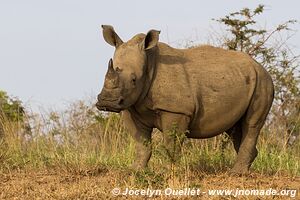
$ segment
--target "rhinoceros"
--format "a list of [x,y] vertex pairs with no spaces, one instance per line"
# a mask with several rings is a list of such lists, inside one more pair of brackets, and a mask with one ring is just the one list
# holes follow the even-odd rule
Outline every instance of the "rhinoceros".
[[136,157],[132,167],[142,169],[146,167],[151,155],[151,137],[152,131],[155,127],[163,133],[166,145],[170,144],[172,140],[171,135],[166,133],[176,124],[179,131],[183,132],[187,138],[210,138],[225,132],[229,135],[233,142],[237,157],[231,172],[239,174],[248,173],[251,165],[258,153],[256,145],[259,134],[268,114],[273,101],[274,93],[274,87],[271,77],[265,69],[247,54],[206,45],[187,49],[177,49],[159,41],[160,31],[150,30],[145,34],[139,33],[125,43],[110,25],[102,25],[104,40],[115,48],[113,59],[110,59],[102,91],[98,96],[96,105],[99,110],[115,112],[121,112],[126,125],[136,142]]

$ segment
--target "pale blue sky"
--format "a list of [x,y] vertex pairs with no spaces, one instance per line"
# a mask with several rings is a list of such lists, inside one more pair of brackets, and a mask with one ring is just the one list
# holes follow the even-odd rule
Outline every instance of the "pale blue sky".
[[[295,0],[275,1],[257,1],[229,0],[223,1],[212,0],[202,1],[196,0],[190,1],[158,0],[146,1],[120,0],[102,1],[91,0],[87,1],[71,0],[53,0],[49,1],[41,0],[0,0],[0,89],[7,91],[10,95],[17,96],[28,106],[33,108],[54,106],[58,108],[64,107],[67,102],[95,95],[101,90],[108,59],[112,56],[114,49],[103,41],[100,24],[112,24],[123,40],[127,40],[137,33],[146,32],[150,29],[156,29],[161,30],[160,40],[169,43],[175,47],[190,39],[198,43],[207,41],[207,37],[212,28],[219,29],[218,25],[210,19],[222,17],[227,14],[245,7],[253,8],[260,4],[264,4],[268,7],[266,11],[259,19],[261,24],[270,27],[290,19],[300,20],[300,2]],[[300,50],[300,33],[296,33],[292,41],[295,48]],[[300,27],[298,23],[293,27],[299,31]]]

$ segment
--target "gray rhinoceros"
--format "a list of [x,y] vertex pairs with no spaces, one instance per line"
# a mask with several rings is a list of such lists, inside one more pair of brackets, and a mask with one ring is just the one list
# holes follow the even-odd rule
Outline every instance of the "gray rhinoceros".
[[226,131],[232,139],[237,156],[232,173],[247,173],[258,152],[256,148],[257,139],[272,104],[274,93],[272,79],[266,70],[248,55],[241,52],[226,50],[210,46],[203,46],[187,49],[176,49],[158,41],[160,31],[151,30],[146,34],[138,34],[128,41],[124,43],[111,26],[102,24],[104,38],[107,43],[115,47],[114,57],[109,62],[108,70],[105,77],[104,86],[98,97],[97,109],[115,112],[122,112],[127,128],[131,131],[136,143],[136,157],[133,167],[138,168],[145,168],[151,156],[151,135],[153,128],[157,128],[164,133],[166,144],[170,144],[171,138],[170,134],[166,134],[176,123],[179,131],[185,132],[187,138],[211,138]]

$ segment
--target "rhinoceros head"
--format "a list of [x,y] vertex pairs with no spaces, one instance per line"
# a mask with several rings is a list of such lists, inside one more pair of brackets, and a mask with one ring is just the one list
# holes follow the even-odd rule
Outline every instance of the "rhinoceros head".
[[135,36],[127,42],[123,42],[114,30],[112,26],[102,25],[104,38],[107,43],[115,47],[115,51],[113,59],[110,59],[107,72],[105,78],[104,86],[101,92],[98,96],[97,109],[116,112],[126,109],[135,104],[139,98],[144,88],[147,70],[147,52],[157,46],[160,31],[151,30],[146,34],[139,34]]

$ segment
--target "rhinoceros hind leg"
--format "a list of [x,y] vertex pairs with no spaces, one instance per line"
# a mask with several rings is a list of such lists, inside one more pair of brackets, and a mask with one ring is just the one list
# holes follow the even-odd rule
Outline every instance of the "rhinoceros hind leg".
[[273,86],[268,83],[266,79],[257,84],[257,89],[254,93],[251,102],[245,115],[241,120],[242,132],[242,137],[240,147],[238,152],[236,161],[233,168],[231,172],[235,174],[243,174],[248,173],[250,167],[252,163],[256,157],[258,153],[256,146],[257,141],[260,131],[264,124],[268,113],[271,107],[273,99]]
[[248,125],[244,125],[243,130],[243,136],[240,147],[238,152],[236,161],[233,168],[232,167],[231,173],[236,174],[247,174],[252,163],[256,157],[258,153],[256,146],[257,138],[259,134],[260,129],[256,127],[249,127]]
[[236,123],[233,127],[226,131],[226,132],[230,137],[233,143],[235,151],[237,152],[235,153],[238,153],[241,143],[242,136],[242,132],[241,125],[240,121]]

